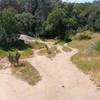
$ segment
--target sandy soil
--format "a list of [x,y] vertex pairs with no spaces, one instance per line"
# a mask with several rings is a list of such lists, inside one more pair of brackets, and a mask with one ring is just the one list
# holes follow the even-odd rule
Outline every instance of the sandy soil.
[[[27,83],[23,81],[12,76],[9,69],[3,70],[0,71],[0,100],[100,100],[100,91],[97,90],[95,85],[93,85],[93,82],[88,78],[90,77],[86,75],[79,70],[70,60],[71,56],[78,52],[77,50],[73,49],[72,50],[72,51],[67,53],[62,51],[61,53],[57,54],[56,58],[50,59],[44,56],[38,56],[31,58],[27,59],[31,64],[35,66],[38,71],[39,71],[41,76],[42,76],[42,80],[39,82],[38,82],[36,86],[31,86]],[[60,45],[59,48],[61,48]]]

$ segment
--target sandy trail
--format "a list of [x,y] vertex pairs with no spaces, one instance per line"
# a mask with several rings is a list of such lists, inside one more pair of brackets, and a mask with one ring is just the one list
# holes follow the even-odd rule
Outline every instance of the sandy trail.
[[[100,100],[100,91],[98,91],[93,83],[89,78],[90,77],[86,75],[79,70],[70,60],[71,57],[78,52],[77,50],[73,49],[71,50],[73,51],[66,53],[62,51],[61,53],[60,53],[54,58],[52,60],[44,56],[38,56],[31,58],[27,59],[31,64],[35,66],[38,71],[39,71],[41,76],[42,76],[42,80],[39,82],[38,82],[36,86],[31,86],[29,85],[25,82],[19,79],[17,79],[13,76],[11,74],[9,70],[10,69],[0,71],[0,100]],[[60,46],[57,47],[61,48]]]

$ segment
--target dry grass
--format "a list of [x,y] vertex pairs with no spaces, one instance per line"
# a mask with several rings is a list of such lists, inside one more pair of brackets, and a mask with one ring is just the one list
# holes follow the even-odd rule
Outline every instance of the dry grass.
[[98,86],[100,90],[100,69],[98,70],[92,71],[91,78],[91,80],[95,81],[95,83],[97,86],[97,88]]
[[38,55],[45,56],[49,58],[55,57],[56,55],[56,53],[54,52],[50,52],[46,49],[42,49],[44,50],[40,50],[38,53]]
[[56,56],[57,53],[60,53],[60,50],[56,49],[58,50],[53,50],[53,49],[49,51],[47,51],[49,50],[45,48],[45,49],[40,50],[38,53],[38,55],[43,56],[47,56],[48,58],[52,58]]
[[74,55],[71,60],[76,64],[78,65],[78,67],[87,73],[89,73],[89,71],[100,69],[100,57],[89,57],[81,53],[77,53],[79,54]]
[[95,37],[91,39],[87,40],[71,40],[73,41],[69,42],[69,46],[74,47],[72,48],[76,48],[80,50],[81,50],[90,46],[90,45],[94,45],[96,41],[100,39],[100,34],[95,34]]
[[45,48],[45,43],[40,42],[36,41],[35,42],[31,42],[29,45],[33,48],[31,49],[38,49]]
[[[84,50],[93,44],[95,44],[97,40],[99,40],[100,39],[100,35],[98,35],[100,34],[96,35],[96,37],[90,40],[74,40],[70,43],[69,44],[71,47],[76,48],[80,50],[78,54],[74,55],[71,59],[73,63],[77,65],[77,67],[83,71],[85,73],[90,75],[92,80],[98,85],[96,86],[100,86],[100,52],[94,50],[93,53],[87,54],[84,52]],[[91,52],[90,50],[89,52]]]
[[0,50],[0,59],[5,58],[3,57],[7,56],[7,52],[1,49]]
[[93,57],[94,56],[89,57],[91,56],[87,56],[81,52],[73,56],[71,60],[72,60],[72,62],[76,64],[79,69],[80,69],[85,73],[90,74],[91,78],[91,79],[95,81],[96,84],[97,82],[97,86],[100,86],[100,56],[95,57],[97,56]]
[[[30,46],[26,48],[22,51],[21,52],[21,57],[22,59],[27,58],[28,58],[34,55],[34,51],[33,53],[32,49],[38,49],[45,48],[45,43],[40,43],[42,42],[34,41],[36,42],[31,42],[28,44],[26,45]],[[7,56],[8,51],[4,51],[3,49],[0,49],[0,59],[5,58],[3,57]],[[17,48],[13,49],[9,52],[15,53],[16,49]],[[22,48],[23,48],[23,47],[22,46]]]
[[44,55],[48,55],[48,53],[47,49],[43,49],[39,51],[38,54],[38,55],[43,56]]
[[21,57],[22,59],[31,57],[35,54],[34,53],[32,49],[38,49],[45,48],[45,43],[40,43],[42,42],[34,41],[36,42],[31,42],[29,43],[30,47],[31,48],[28,48],[21,52]]
[[56,39],[47,39],[46,42],[51,42],[55,44],[64,45],[66,42],[62,40]]
[[72,50],[66,46],[63,46],[62,50],[66,52],[70,52]]
[[25,50],[21,53],[21,57],[22,59],[32,57],[34,54],[32,50],[32,49],[29,48]]
[[53,43],[57,42],[57,39],[46,39],[47,42],[55,42]]
[[41,78],[39,73],[32,65],[27,62],[22,62],[20,65],[16,66],[12,66],[12,74],[23,80],[27,82],[31,85],[35,85]]
[[62,45],[64,45],[66,42],[62,40],[58,40],[57,43],[57,44]]

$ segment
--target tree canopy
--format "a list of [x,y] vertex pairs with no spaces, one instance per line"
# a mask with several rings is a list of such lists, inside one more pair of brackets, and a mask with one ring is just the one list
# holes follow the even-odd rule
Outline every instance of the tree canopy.
[[[12,40],[13,39],[9,37],[13,37],[21,33],[22,34],[27,34],[33,36],[37,35],[40,36],[47,38],[54,38],[56,37],[60,39],[68,39],[68,38],[70,34],[74,34],[78,32],[88,30],[92,31],[96,31],[96,32],[100,31],[100,7],[99,0],[92,3],[70,3],[64,2],[64,3],[60,0],[1,0],[0,2],[0,40],[3,40],[3,39],[10,40],[8,39]],[[3,38],[1,39],[1,36]]]
[[24,12],[20,14],[16,14],[15,17],[15,22],[18,29],[19,33],[23,33],[26,34],[24,33],[32,35],[34,33],[35,34],[33,31],[36,23],[35,18],[31,13],[26,13]]

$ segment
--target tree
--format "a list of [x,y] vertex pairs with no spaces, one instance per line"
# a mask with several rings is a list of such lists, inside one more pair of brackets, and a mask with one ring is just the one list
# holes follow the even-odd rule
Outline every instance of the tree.
[[21,4],[21,9],[22,7],[23,11],[26,11],[32,13],[37,19],[38,20],[43,21],[47,18],[48,14],[57,4],[61,2],[61,0],[17,0],[19,4],[20,6]]
[[100,15],[98,16],[97,16],[94,26],[94,27],[96,31],[100,31]]
[[35,35],[35,28],[36,24],[35,17],[30,13],[26,13],[24,12],[20,14],[16,14],[15,17],[16,26],[17,26],[19,33],[30,34],[28,35],[33,35],[33,32]]
[[59,8],[55,9],[52,13],[51,12],[47,19],[47,21],[45,21],[43,25],[45,33],[46,32],[48,36],[49,37],[56,37],[57,36],[62,39],[62,37],[63,39],[65,34],[66,28],[66,17],[65,10],[61,8]]
[[[1,11],[0,16],[0,25],[2,32],[0,33],[1,35],[5,40],[5,42],[12,42],[14,38],[15,37],[17,32],[17,28],[15,22],[15,17],[14,17],[16,13],[16,10],[11,8],[7,8],[9,9],[3,9],[5,10]],[[7,36],[6,37],[6,38],[3,37]],[[4,33],[5,33],[5,34],[4,35]]]
[[68,38],[68,34],[74,30],[78,29],[77,28],[77,20],[75,16],[71,15],[71,12],[68,12],[73,8],[69,9],[66,10],[66,5],[62,4],[60,5],[51,12],[48,17],[46,21],[44,22],[43,27],[45,32],[47,36],[48,37],[52,37],[50,38],[55,37],[57,37],[61,39],[63,39]]
[[2,9],[2,10],[6,8],[11,7],[18,10],[20,9],[20,7],[17,1],[15,0],[0,0],[0,9]]
[[1,24],[0,27],[0,42],[4,41],[2,40],[6,38],[6,33],[4,28],[2,28]]

